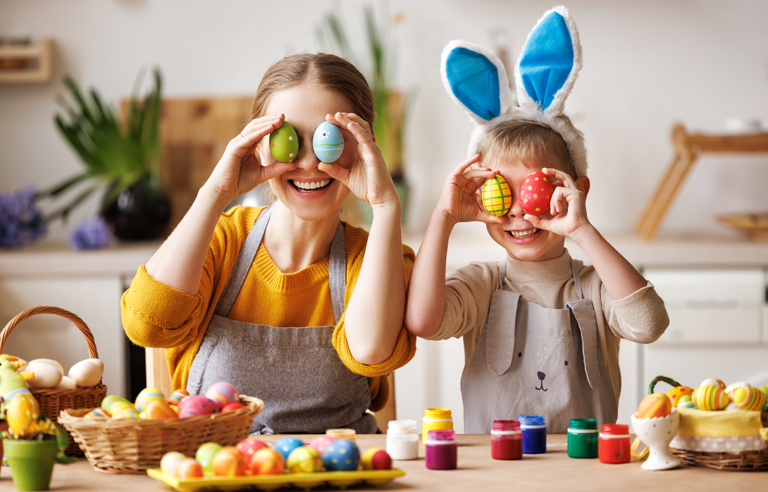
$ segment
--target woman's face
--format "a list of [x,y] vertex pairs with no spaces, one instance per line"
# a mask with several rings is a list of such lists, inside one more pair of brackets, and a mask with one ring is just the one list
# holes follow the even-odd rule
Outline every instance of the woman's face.
[[[300,219],[310,221],[321,220],[338,213],[341,206],[350,191],[347,187],[318,169],[319,161],[313,152],[312,141],[315,130],[322,122],[326,121],[326,115],[341,112],[355,113],[352,104],[340,94],[310,82],[306,82],[298,86],[276,92],[271,96],[265,109],[264,115],[284,113],[286,121],[292,125],[297,134],[299,142],[299,152],[292,162],[298,165],[295,169],[270,180],[270,185],[277,198]],[[346,129],[342,129],[344,140],[344,151],[337,161],[332,164],[350,169],[358,159],[357,143],[352,135]],[[261,162],[265,165],[270,165],[276,162],[269,149],[269,138],[264,138],[259,147]]]

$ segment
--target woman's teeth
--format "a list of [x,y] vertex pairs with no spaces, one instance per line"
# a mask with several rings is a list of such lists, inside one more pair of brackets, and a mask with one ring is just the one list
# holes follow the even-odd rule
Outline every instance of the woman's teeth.
[[291,181],[294,187],[300,190],[307,191],[311,191],[323,188],[327,186],[331,183],[331,179],[324,179],[324,180],[305,182],[294,180]]
[[531,236],[539,231],[540,230],[536,228],[524,231],[507,231],[509,234],[516,238],[525,238]]

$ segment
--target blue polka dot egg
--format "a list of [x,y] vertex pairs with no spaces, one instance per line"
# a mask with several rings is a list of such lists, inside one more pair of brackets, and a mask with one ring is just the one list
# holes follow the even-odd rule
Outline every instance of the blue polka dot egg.
[[312,143],[314,152],[318,159],[325,163],[334,163],[341,155],[344,148],[344,141],[342,133],[339,127],[327,121],[320,124],[316,129],[314,134]]
[[287,460],[292,451],[296,449],[305,445],[303,441],[297,438],[293,437],[284,437],[274,443],[273,448],[282,454],[286,461]]
[[357,471],[360,461],[360,453],[355,443],[347,439],[337,439],[328,446],[323,454],[322,459],[323,465],[327,471]]

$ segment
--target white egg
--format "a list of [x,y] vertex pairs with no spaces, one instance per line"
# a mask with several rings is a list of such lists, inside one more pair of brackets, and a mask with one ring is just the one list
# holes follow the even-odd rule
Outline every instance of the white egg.
[[74,364],[70,369],[68,375],[80,387],[92,387],[98,384],[101,379],[102,373],[101,366],[92,360],[87,359]]
[[67,390],[76,389],[77,386],[74,380],[68,376],[63,376],[60,382],[54,389],[61,390]]
[[92,361],[99,365],[100,368],[103,375],[104,369],[104,364],[102,360],[97,358],[90,358],[88,359],[84,359],[87,360]]
[[57,368],[62,375],[64,374],[63,366],[57,361],[52,359],[42,358],[38,358],[40,359],[34,359],[27,364],[44,363],[49,364]]
[[50,364],[43,362],[39,362],[35,363],[31,362],[26,366],[25,371],[34,373],[33,379],[29,380],[27,383],[30,388],[52,388],[58,385],[62,379],[62,375],[58,368]]

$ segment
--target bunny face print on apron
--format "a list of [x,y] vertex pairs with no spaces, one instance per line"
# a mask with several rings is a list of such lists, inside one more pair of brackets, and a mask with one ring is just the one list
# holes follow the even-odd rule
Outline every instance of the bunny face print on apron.
[[595,311],[591,300],[583,298],[579,273],[571,260],[574,284],[579,299],[567,303],[565,309],[550,309],[522,300],[519,294],[503,289],[507,263],[502,262],[499,267],[499,286],[492,298],[486,324],[480,337],[462,385],[462,392],[466,433],[489,433],[493,420],[514,419],[521,414],[544,414],[548,433],[566,433],[570,418],[596,418],[599,424],[615,422],[617,415],[617,402],[598,343]]
[[[227,316],[234,303],[262,240],[272,210],[270,206],[260,214],[244,243],[230,277],[190,369],[187,387],[190,394],[204,394],[209,387],[220,381],[230,382],[241,393],[261,399],[266,406],[254,421],[250,432],[259,434],[288,433],[324,433],[329,428],[353,428],[359,433],[375,433],[377,429],[375,418],[367,412],[371,399],[367,377],[351,372],[342,362],[331,342],[335,325],[302,327],[276,327],[231,320]],[[330,249],[329,282],[335,324],[343,315],[346,281],[346,258],[343,226],[340,222]],[[255,301],[259,309],[270,309]]]

